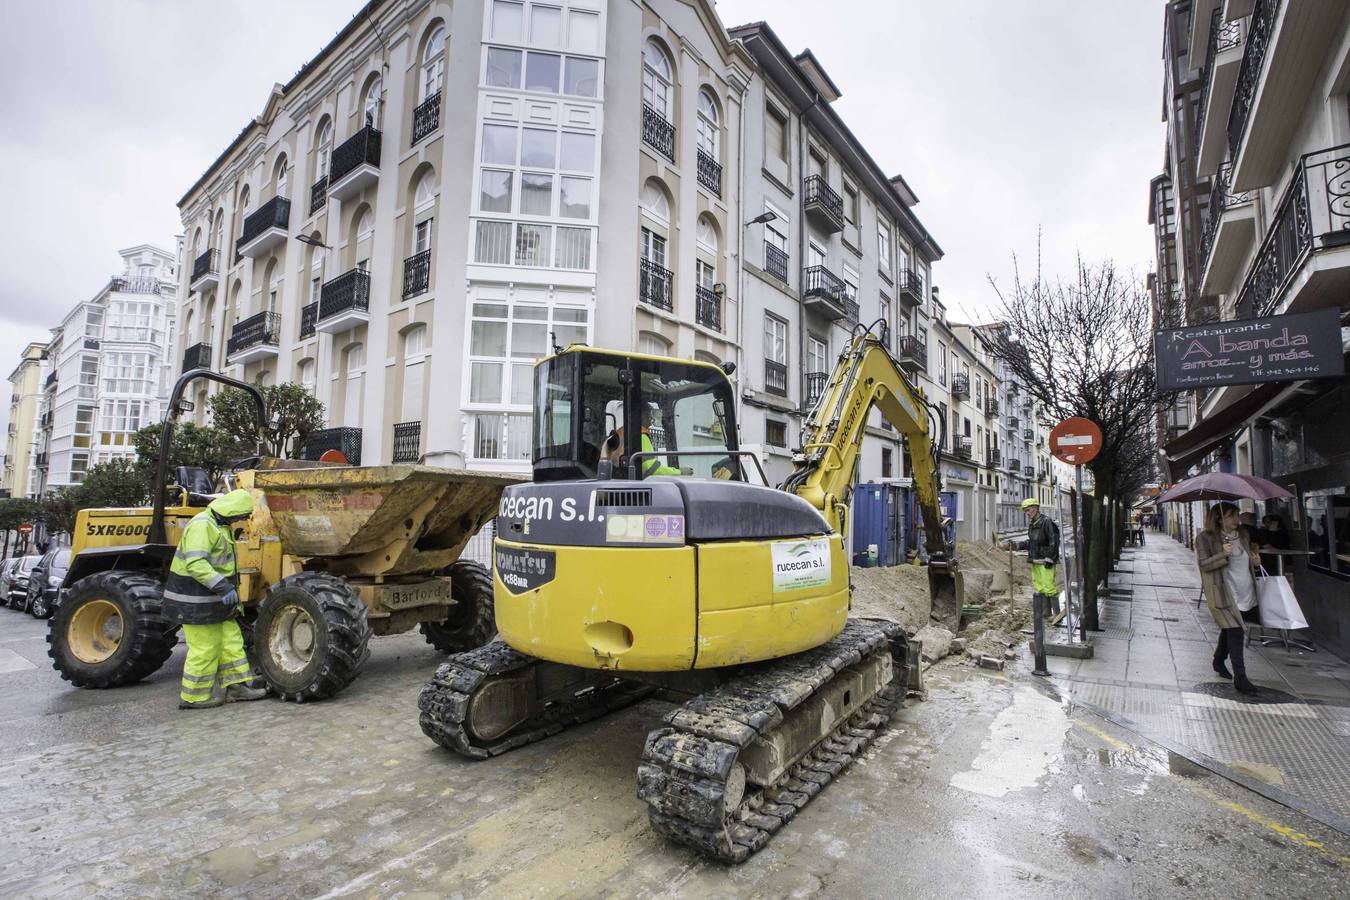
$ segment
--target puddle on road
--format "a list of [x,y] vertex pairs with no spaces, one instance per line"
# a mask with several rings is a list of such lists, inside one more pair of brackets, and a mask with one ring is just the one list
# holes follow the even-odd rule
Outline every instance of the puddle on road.
[[950,784],[956,788],[993,797],[1002,797],[1012,791],[1033,787],[1059,757],[1064,739],[1070,724],[1064,705],[1030,688],[1022,687],[1015,690],[1012,704],[998,714],[969,769],[951,776]]

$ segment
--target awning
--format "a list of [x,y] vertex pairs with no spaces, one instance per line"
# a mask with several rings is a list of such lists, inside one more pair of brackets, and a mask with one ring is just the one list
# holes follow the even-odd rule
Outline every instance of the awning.
[[1166,475],[1169,483],[1181,480],[1189,469],[1206,455],[1218,444],[1227,439],[1270,405],[1274,404],[1283,392],[1292,386],[1288,381],[1260,385],[1233,403],[1217,411],[1208,418],[1198,421],[1187,431],[1165,445],[1162,453],[1167,469]]

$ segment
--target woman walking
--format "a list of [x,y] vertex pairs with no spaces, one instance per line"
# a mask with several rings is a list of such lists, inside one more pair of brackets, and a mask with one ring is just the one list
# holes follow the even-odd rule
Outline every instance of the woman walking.
[[[1221,630],[1213,660],[1214,671],[1223,677],[1233,679],[1234,687],[1241,693],[1254,694],[1258,691],[1247,678],[1243,654],[1244,626],[1239,606],[1252,606],[1255,601],[1255,586],[1254,571],[1258,564],[1256,553],[1240,526],[1238,507],[1231,503],[1221,502],[1211,507],[1206,517],[1205,528],[1197,534],[1195,548],[1204,592],[1211,614]],[[1226,660],[1232,663],[1232,673],[1225,665]]]

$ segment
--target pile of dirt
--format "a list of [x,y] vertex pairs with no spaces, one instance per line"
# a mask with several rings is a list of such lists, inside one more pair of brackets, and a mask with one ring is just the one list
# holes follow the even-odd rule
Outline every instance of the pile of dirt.
[[902,566],[869,568],[852,567],[851,571],[852,585],[852,615],[882,618],[898,622],[909,632],[917,632],[929,623],[931,604],[927,571],[924,567],[905,565]]
[[957,550],[957,559],[962,569],[988,570],[1007,574],[1009,570],[1009,558],[1011,554],[1013,573],[1020,584],[1028,584],[1031,576],[1031,569],[1025,551],[1012,551],[1002,550],[992,543],[983,541],[958,541]]

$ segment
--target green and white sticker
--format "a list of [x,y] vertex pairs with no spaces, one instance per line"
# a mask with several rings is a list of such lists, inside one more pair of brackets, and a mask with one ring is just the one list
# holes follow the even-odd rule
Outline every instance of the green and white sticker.
[[831,566],[829,540],[821,538],[812,540],[775,542],[771,546],[773,573],[773,591],[777,592],[827,586],[831,579]]

